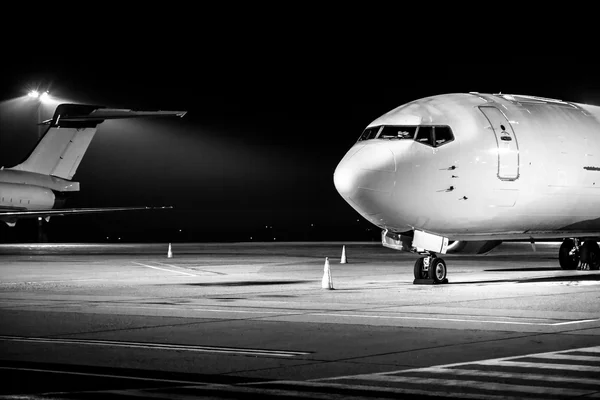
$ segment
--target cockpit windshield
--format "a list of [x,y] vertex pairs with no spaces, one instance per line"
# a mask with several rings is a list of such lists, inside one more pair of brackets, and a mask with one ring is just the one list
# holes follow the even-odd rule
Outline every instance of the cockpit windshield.
[[439,126],[429,125],[417,126],[413,125],[411,126],[378,126],[366,128],[363,132],[358,141],[362,141],[374,139],[381,140],[413,140],[428,146],[434,147],[438,147],[454,140],[454,137],[450,126]]
[[381,128],[381,126],[376,126],[378,127],[372,127],[365,129],[358,141],[368,140],[373,139],[376,137],[378,133]]
[[383,126],[382,130],[379,136],[379,139],[413,139],[417,128],[416,126]]

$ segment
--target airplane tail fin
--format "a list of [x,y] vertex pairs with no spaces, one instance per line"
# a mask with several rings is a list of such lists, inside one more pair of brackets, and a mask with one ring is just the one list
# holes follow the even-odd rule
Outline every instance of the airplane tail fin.
[[37,173],[45,175],[49,175],[69,180],[73,177],[97,130],[97,125],[108,119],[139,118],[169,116],[183,117],[186,113],[185,111],[137,111],[125,109],[113,109],[102,106],[75,104],[61,104],[57,107],[52,119],[43,122],[50,126],[26,160],[10,169]]

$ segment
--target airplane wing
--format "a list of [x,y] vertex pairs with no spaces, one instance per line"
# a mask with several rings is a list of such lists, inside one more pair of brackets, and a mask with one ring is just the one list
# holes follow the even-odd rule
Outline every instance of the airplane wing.
[[4,221],[10,225],[14,224],[18,219],[25,218],[60,216],[101,213],[125,211],[139,211],[162,210],[172,209],[172,206],[164,206],[160,207],[115,207],[93,208],[74,208],[56,209],[34,210],[0,210],[0,221]]

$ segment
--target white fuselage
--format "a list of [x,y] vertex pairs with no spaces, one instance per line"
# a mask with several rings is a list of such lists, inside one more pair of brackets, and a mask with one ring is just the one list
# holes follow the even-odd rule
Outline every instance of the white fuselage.
[[70,192],[79,191],[79,182],[75,182],[47,175],[10,169],[0,169],[0,209],[24,210],[52,209],[55,205],[56,199],[54,192]]
[[334,175],[334,184],[344,199],[365,218],[382,229],[397,233],[420,230],[455,240],[486,240],[535,239],[586,236],[600,236],[600,135],[600,107],[525,96],[470,93],[439,95],[418,100],[396,108],[373,121],[368,127],[448,126],[455,137],[437,148],[414,140],[376,138],[358,141],[339,163]]
[[[18,219],[26,218],[44,218],[48,220],[52,216],[74,215],[123,211],[135,211],[157,209],[150,207],[105,207],[65,208],[64,203],[69,193],[79,191],[79,183],[72,180],[97,130],[97,126],[107,119],[117,119],[184,116],[187,111],[149,111],[122,109],[116,109],[93,105],[63,103],[57,106],[52,119],[44,122],[49,125],[41,139],[24,161],[10,168],[0,167],[0,221],[14,227]],[[162,209],[171,207],[158,207]]]

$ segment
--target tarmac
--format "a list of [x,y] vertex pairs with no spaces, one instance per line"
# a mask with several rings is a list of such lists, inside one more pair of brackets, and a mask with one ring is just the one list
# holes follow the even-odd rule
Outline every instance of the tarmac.
[[[61,399],[86,398],[244,398],[248,397],[341,398],[539,398],[600,397],[600,271],[562,271],[558,263],[558,243],[537,243],[535,253],[529,244],[505,243],[487,255],[446,254],[449,284],[413,285],[413,266],[418,255],[383,248],[380,243],[289,243],[172,243],[172,257],[168,257],[168,244],[46,244],[0,245],[0,356],[1,398]],[[331,290],[322,288],[326,256],[329,264]],[[340,263],[343,246],[348,263]]]

